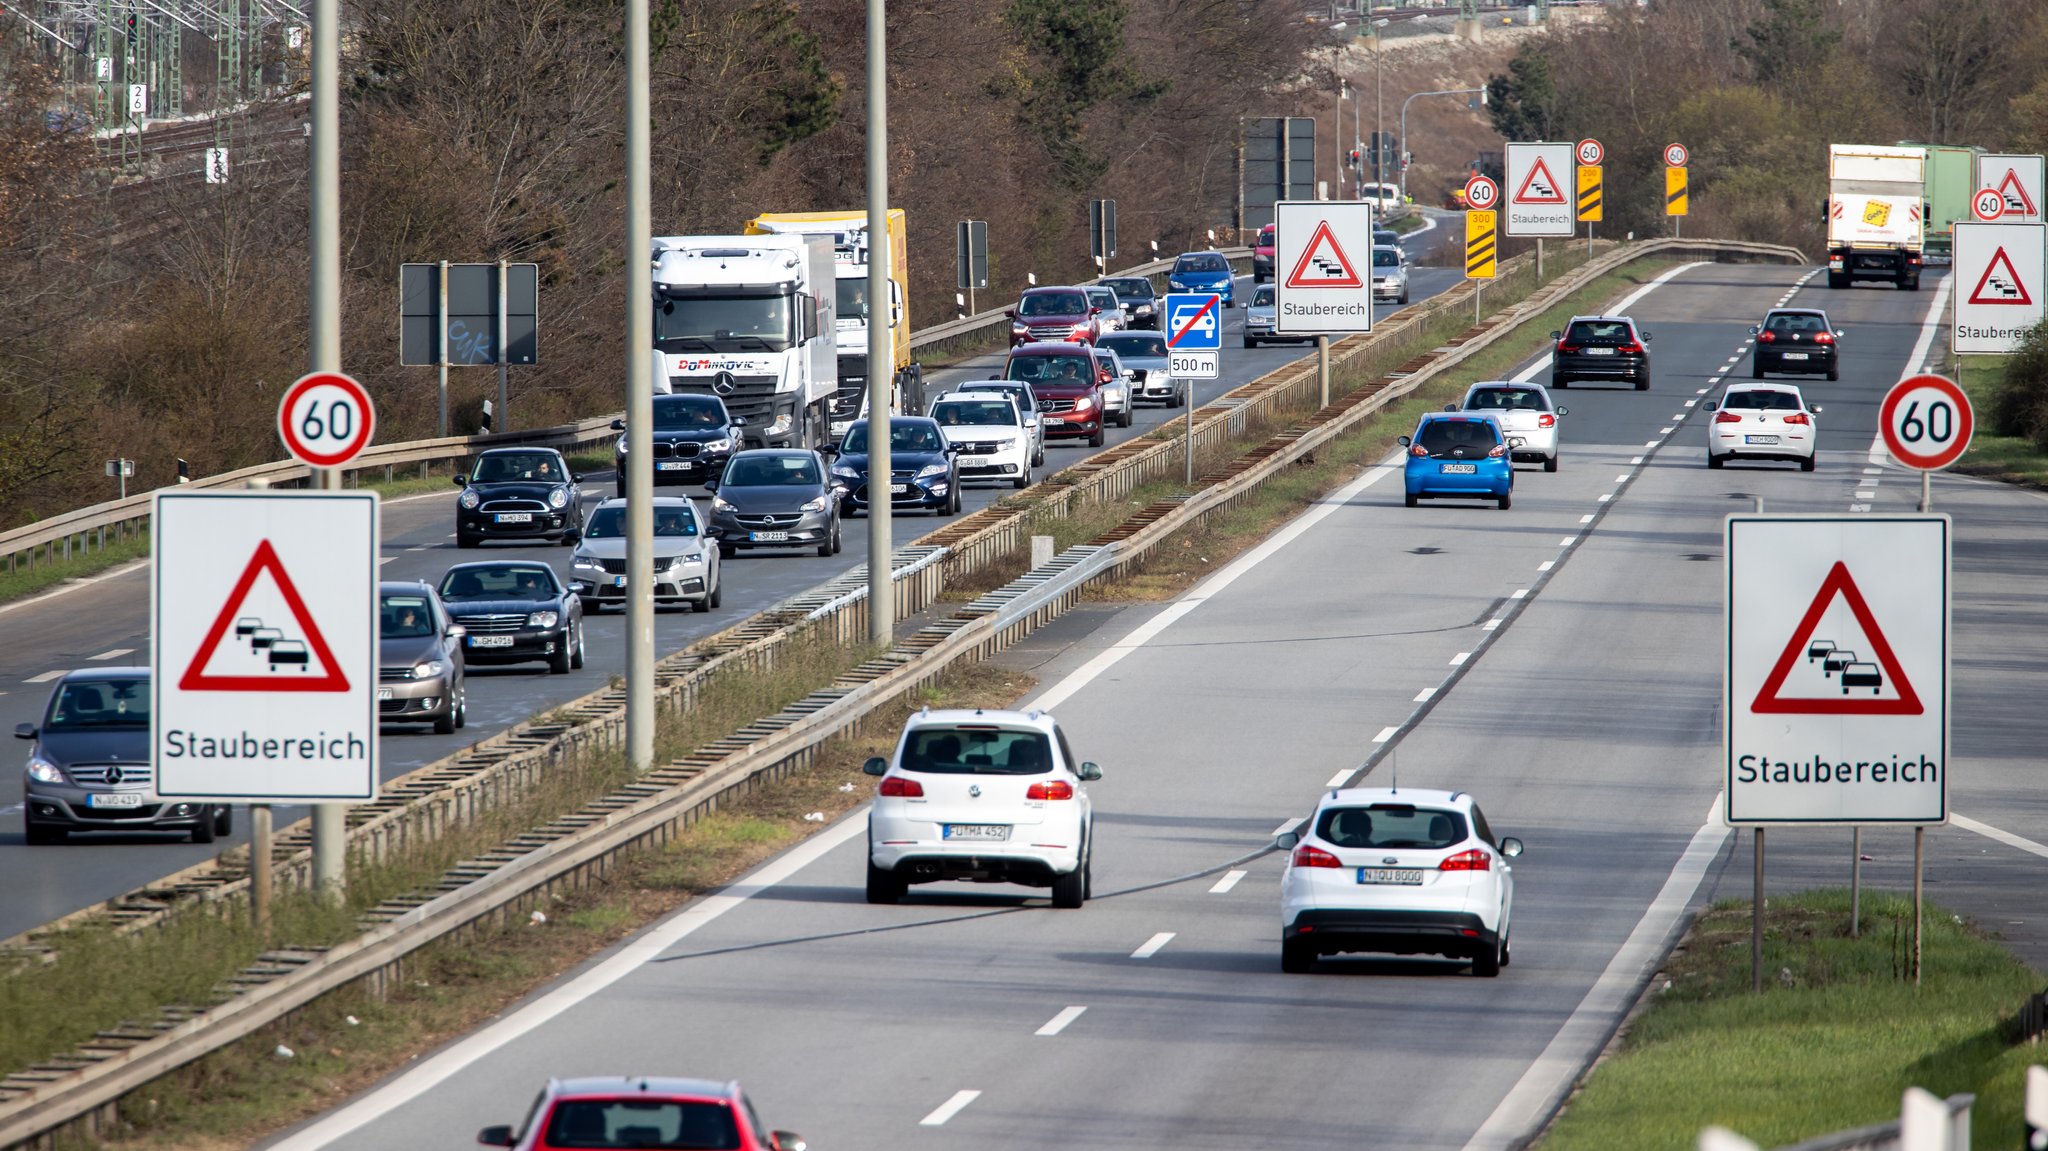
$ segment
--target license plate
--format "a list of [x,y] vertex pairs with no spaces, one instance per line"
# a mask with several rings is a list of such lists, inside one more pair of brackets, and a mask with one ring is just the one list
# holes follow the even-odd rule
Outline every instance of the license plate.
[[657,470],[667,472],[688,471],[691,465],[683,461],[659,461],[657,465]]
[[750,541],[755,542],[786,542],[789,537],[789,533],[785,531],[756,531],[750,533]]
[[1789,352],[1781,354],[1781,358],[1788,361],[1793,360],[1805,361],[1809,358],[1808,353],[1800,352]]
[[971,841],[1007,841],[1011,828],[1007,825],[975,825],[947,824],[942,826],[942,838],[948,840]]
[[1476,464],[1470,463],[1446,463],[1440,465],[1440,474],[1476,474]]
[[532,522],[533,517],[532,513],[499,513],[494,516],[494,522],[501,524],[528,523]]
[[1585,349],[1587,355],[1596,355],[1611,356],[1616,354],[1615,349],[1604,347],[1589,347]]
[[88,806],[95,808],[136,808],[142,805],[144,797],[140,794],[128,793],[118,793],[114,794],[91,794],[88,799]]
[[850,425],[848,421],[831,421],[829,425],[830,435],[834,440],[840,439]]
[[1745,435],[1745,443],[1755,445],[1774,445],[1779,443],[1779,437],[1775,435]]
[[1357,872],[1357,883],[1365,884],[1420,885],[1423,881],[1423,873],[1422,869],[1402,868],[1359,868]]
[[508,648],[514,645],[514,637],[503,635],[473,635],[468,637],[468,643],[473,648]]
[[377,698],[380,702],[395,699],[395,693],[393,689],[387,688],[379,688],[377,694]]
[[991,460],[987,457],[963,457],[961,461],[962,466],[985,466],[990,464]]
[[910,484],[892,484],[890,490],[892,494],[904,494],[910,491]]
[[624,589],[627,585],[627,577],[622,575],[612,577],[612,587],[619,589]]

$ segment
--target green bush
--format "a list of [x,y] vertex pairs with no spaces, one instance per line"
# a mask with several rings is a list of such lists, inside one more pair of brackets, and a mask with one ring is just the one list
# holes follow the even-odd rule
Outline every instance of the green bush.
[[2048,321],[2032,328],[2017,351],[2005,361],[2003,378],[1993,397],[1991,416],[1992,429],[1996,434],[2023,437],[2048,452]]

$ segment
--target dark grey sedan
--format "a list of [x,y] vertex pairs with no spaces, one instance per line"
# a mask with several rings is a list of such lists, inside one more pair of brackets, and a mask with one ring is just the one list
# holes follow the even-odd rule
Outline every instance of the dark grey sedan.
[[379,674],[378,695],[380,723],[431,723],[436,734],[450,734],[466,724],[466,679],[462,645],[467,629],[452,620],[433,587],[420,581],[385,581],[379,583]]
[[763,448],[735,453],[720,478],[708,484],[715,493],[712,503],[712,530],[722,556],[729,559],[740,550],[759,548],[815,548],[819,557],[837,554],[841,546],[841,504],[846,491],[834,478],[821,453],[805,449]]
[[25,770],[23,813],[25,837],[29,845],[57,844],[76,832],[115,831],[167,831],[188,834],[194,843],[209,843],[231,831],[231,808],[223,805],[162,800],[154,796],[150,746],[150,670],[146,667],[108,667],[70,672],[57,682],[39,724],[17,724],[16,737],[33,742]]

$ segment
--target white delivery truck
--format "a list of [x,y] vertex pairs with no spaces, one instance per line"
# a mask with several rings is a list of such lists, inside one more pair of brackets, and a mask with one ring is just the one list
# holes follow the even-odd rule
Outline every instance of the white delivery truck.
[[1903,290],[1918,290],[1923,258],[1927,153],[1925,148],[1830,144],[1830,187],[1827,209],[1828,287],[1839,290],[1858,280],[1885,280]]
[[827,414],[836,380],[836,297],[833,247],[830,238],[798,235],[662,236],[653,241],[653,333],[659,373],[666,372],[669,392],[719,395],[731,413],[742,418],[745,446],[818,446],[828,442]]
[[899,414],[920,414],[924,408],[921,366],[913,359],[907,301],[907,233],[903,208],[888,209],[886,256],[890,297],[886,310],[870,305],[868,290],[871,256],[879,250],[869,236],[866,211],[769,213],[748,221],[748,233],[825,236],[833,242],[837,267],[837,393],[832,403],[831,432],[836,440],[851,421],[867,416],[864,406],[869,377],[869,325],[872,317],[886,316],[892,350],[892,408]]

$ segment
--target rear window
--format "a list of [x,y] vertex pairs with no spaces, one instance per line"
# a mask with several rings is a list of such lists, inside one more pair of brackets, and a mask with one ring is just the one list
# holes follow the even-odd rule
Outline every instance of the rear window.
[[1121,357],[1165,358],[1167,354],[1164,336],[1155,334],[1118,334],[1103,338],[1097,346],[1113,350]]
[[1787,313],[1778,313],[1770,316],[1765,325],[1766,330],[1776,334],[1807,333],[1819,333],[1827,330],[1825,318],[1817,314]]
[[1441,849],[1463,841],[1467,837],[1465,816],[1456,811],[1400,805],[1372,805],[1327,808],[1319,816],[1316,831],[1318,837],[1336,846],[1350,848],[1407,849]]
[[1572,323],[1566,336],[1567,342],[1617,343],[1629,340],[1633,337],[1628,324],[1624,321],[1582,320]]
[[1494,426],[1490,421],[1478,419],[1441,419],[1431,421],[1423,426],[1417,441],[1431,455],[1452,455],[1460,452],[1467,457],[1483,455],[1499,442]]
[[1800,409],[1801,403],[1798,397],[1789,392],[1766,390],[1745,390],[1729,393],[1723,402],[1722,407],[1749,410],[1771,410],[1796,411]]
[[1525,410],[1548,411],[1550,406],[1543,393],[1530,389],[1506,387],[1502,388],[1480,388],[1473,391],[1466,404],[1467,410]]
[[913,730],[907,738],[902,755],[902,769],[921,773],[1012,775],[1042,774],[1051,771],[1052,760],[1050,740],[1038,730],[978,726],[926,727]]
[[706,1151],[726,1151],[741,1148],[737,1126],[730,1108],[719,1103],[632,1098],[612,1100],[571,1100],[557,1104],[548,1119],[544,1140],[549,1147],[585,1149],[702,1149]]

